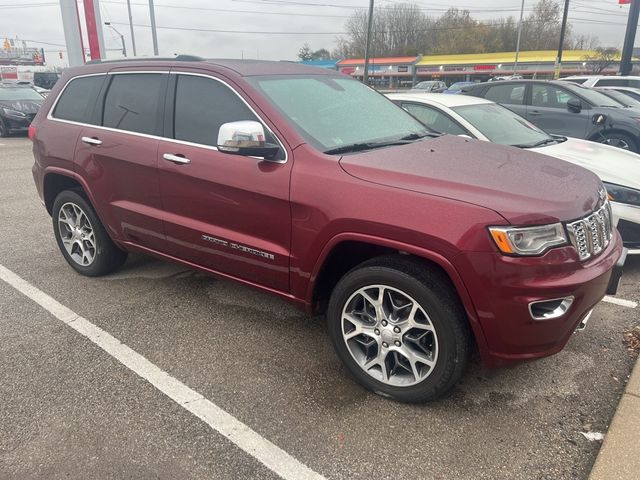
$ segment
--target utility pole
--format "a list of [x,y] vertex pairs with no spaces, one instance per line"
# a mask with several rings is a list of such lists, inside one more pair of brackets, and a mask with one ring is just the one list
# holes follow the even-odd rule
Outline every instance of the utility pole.
[[370,0],[369,6],[368,23],[366,39],[364,64],[363,83],[368,86],[369,67],[369,63],[370,47],[372,31],[373,21],[374,4],[374,0]]
[[569,0],[565,0],[563,17],[562,22],[558,51],[555,63],[554,79],[559,79],[560,75],[562,57],[563,49],[563,44],[565,35],[567,19],[568,15],[569,4]]
[[626,76],[630,74],[632,69],[632,64],[631,60],[640,11],[640,0],[632,0],[631,2],[623,47],[622,56],[620,66],[620,75]]
[[525,0],[522,0],[520,16],[520,20],[519,20],[517,37],[516,52],[513,73],[517,74],[518,61],[519,57],[520,45],[522,29],[523,21],[524,8]]
[[122,46],[122,53],[124,57],[127,57],[126,46],[124,35],[121,34],[111,23],[112,22],[104,22],[105,25],[109,27],[120,37]]
[[156,27],[155,16],[154,5],[153,0],[149,0],[150,17],[150,21],[152,34],[153,45],[154,55],[157,56],[159,55],[158,50],[157,32]]
[[127,0],[127,4],[129,21],[131,38],[133,54],[134,57],[137,56],[136,46],[135,39],[133,23],[132,16],[131,5],[130,0]]

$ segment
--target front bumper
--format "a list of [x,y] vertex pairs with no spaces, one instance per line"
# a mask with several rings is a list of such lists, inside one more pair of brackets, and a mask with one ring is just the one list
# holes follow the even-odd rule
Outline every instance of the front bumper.
[[23,118],[16,118],[8,116],[3,115],[1,119],[10,134],[19,133],[25,133],[27,132],[33,118],[33,114]]
[[[617,285],[622,267],[615,267],[624,252],[619,233],[615,233],[612,241],[605,251],[596,257],[584,262],[579,261],[576,250],[570,246],[554,249],[539,257],[508,257],[499,253],[469,252],[459,255],[454,262],[464,281],[473,302],[478,320],[487,346],[487,351],[482,353],[484,362],[489,366],[500,366],[519,361],[538,358],[554,354],[562,349],[585,316],[610,290],[610,283]],[[528,307],[533,302],[560,298],[573,297],[571,305],[564,314],[556,318],[535,321]],[[611,280],[614,268],[618,277]]]

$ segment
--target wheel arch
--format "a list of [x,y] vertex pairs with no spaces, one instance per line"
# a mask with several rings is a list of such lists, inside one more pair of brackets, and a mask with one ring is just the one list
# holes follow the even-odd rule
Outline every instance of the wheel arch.
[[313,313],[319,313],[324,312],[331,289],[343,275],[356,266],[375,257],[392,254],[407,255],[421,262],[427,267],[437,269],[448,278],[464,309],[482,357],[488,352],[488,347],[471,298],[461,277],[451,262],[441,254],[425,248],[393,240],[362,234],[352,233],[338,235],[329,242],[322,251],[312,274],[307,290],[306,301]]
[[45,173],[43,179],[43,198],[47,211],[51,216],[54,201],[58,194],[65,190],[71,190],[80,191],[84,194],[95,209],[95,203],[92,195],[85,181],[80,177],[74,173],[67,170],[56,168],[49,168]]

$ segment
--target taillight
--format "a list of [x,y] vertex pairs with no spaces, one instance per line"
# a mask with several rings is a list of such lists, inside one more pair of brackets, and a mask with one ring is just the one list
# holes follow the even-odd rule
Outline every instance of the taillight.
[[28,138],[31,140],[33,140],[35,136],[36,130],[37,129],[33,126],[29,126],[28,129]]

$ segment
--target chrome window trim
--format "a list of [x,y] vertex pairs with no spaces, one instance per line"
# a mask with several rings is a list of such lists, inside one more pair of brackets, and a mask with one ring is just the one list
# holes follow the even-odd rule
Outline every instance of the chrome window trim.
[[[76,76],[70,79],[64,86],[56,98],[47,114],[47,120],[81,126],[89,127],[107,131],[115,132],[147,138],[161,140],[188,146],[191,146],[215,151],[219,151],[218,147],[160,136],[124,130],[57,118],[53,116],[53,112],[64,92],[71,82],[77,79],[82,78],[102,75],[106,76],[110,75],[131,74],[154,74],[187,75],[208,78],[218,82],[230,89],[249,109],[270,133],[274,137],[285,154],[285,158],[281,160],[269,160],[270,162],[284,164],[288,162],[288,152],[282,141],[255,110],[233,87],[223,80],[208,74],[190,72],[178,70],[132,70],[128,71],[105,72],[81,75]],[[264,160],[264,157],[257,157],[252,156],[248,157],[260,160]]]

